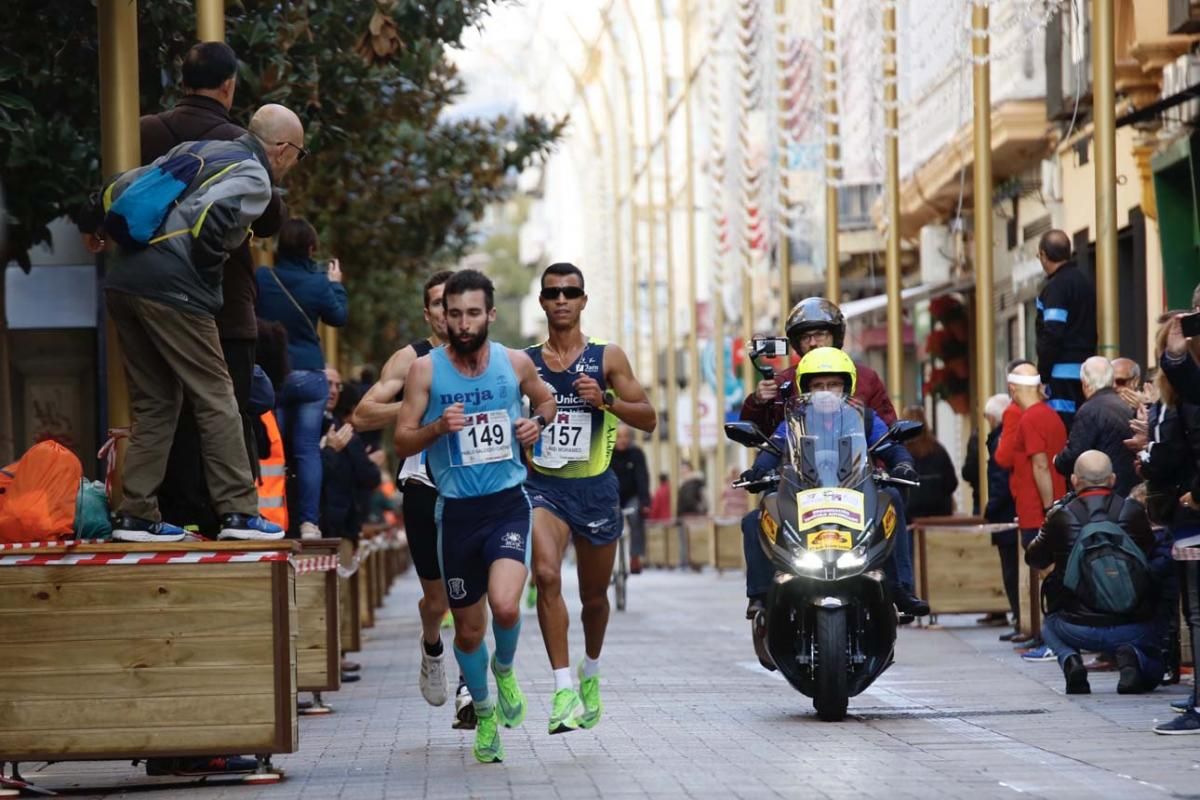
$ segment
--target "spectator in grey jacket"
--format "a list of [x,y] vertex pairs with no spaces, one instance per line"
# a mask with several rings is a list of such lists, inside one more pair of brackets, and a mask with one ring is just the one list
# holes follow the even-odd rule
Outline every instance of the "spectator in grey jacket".
[[[287,173],[303,153],[304,129],[297,115],[280,105],[267,105],[254,114],[248,134],[234,141],[205,141],[196,153],[205,161],[199,176],[181,195],[157,233],[184,231],[137,250],[118,249],[112,258],[105,288],[107,310],[116,328],[128,381],[133,421],[123,472],[124,494],[113,536],[124,541],[177,541],[185,532],[162,520],[156,498],[184,396],[191,402],[200,431],[205,473],[213,505],[221,519],[219,538],[278,539],[284,531],[260,516],[231,378],[224,360],[214,317],[222,302],[222,271],[229,254],[243,243],[249,226],[267,209],[273,184]],[[150,166],[118,175],[107,192],[114,200]]]
[[1108,456],[1111,461],[1116,480],[1114,491],[1121,496],[1127,496],[1137,481],[1134,469],[1133,454],[1123,443],[1131,436],[1130,422],[1134,416],[1134,411],[1114,389],[1114,370],[1112,364],[1102,356],[1092,356],[1085,361],[1080,369],[1082,389],[1085,401],[1077,410],[1065,449],[1053,461],[1059,473],[1069,478],[1073,474],[1076,460],[1084,451],[1097,450]]

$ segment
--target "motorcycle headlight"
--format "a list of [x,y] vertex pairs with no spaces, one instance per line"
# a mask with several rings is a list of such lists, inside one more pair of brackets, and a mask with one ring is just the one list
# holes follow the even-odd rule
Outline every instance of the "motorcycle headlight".
[[798,569],[806,571],[814,571],[823,569],[824,565],[824,561],[815,552],[805,550],[802,554],[794,558],[794,564]]
[[845,553],[839,557],[836,563],[836,567],[843,570],[859,568],[865,564],[866,560],[866,548],[860,545]]

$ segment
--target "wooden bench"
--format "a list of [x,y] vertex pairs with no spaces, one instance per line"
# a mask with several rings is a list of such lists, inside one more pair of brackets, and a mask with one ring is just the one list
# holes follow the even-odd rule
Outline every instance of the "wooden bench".
[[300,713],[309,714],[326,714],[333,710],[323,702],[322,692],[339,690],[341,683],[341,656],[338,561],[341,539],[302,540],[300,554],[296,559],[296,603],[299,628],[297,643],[297,690],[313,693],[313,706]]
[[1008,611],[1008,602],[1004,590],[997,551],[991,542],[991,532],[1005,528],[988,524],[981,517],[931,517],[916,519],[911,527],[914,544],[914,571],[918,594],[929,602],[934,615],[945,613],[998,613]]
[[293,542],[122,543],[88,544],[0,553],[0,762],[144,759],[150,757],[204,757],[250,752],[259,758],[258,779],[278,780],[280,773],[270,767],[270,755],[297,750],[295,576],[288,562]]

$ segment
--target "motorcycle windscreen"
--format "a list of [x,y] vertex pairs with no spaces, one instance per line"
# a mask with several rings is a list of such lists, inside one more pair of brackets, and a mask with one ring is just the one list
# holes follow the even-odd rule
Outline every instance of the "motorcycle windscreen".
[[815,392],[792,398],[785,408],[788,438],[788,461],[795,470],[801,488],[818,487],[857,487],[870,475],[864,411],[858,403],[831,392]]

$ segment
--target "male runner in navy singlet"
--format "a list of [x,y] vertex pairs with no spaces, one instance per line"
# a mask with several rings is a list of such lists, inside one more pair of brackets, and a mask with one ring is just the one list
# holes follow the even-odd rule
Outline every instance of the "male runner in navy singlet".
[[[539,621],[556,684],[549,724],[550,734],[595,726],[601,718],[599,659],[609,616],[608,588],[619,538],[623,530],[617,477],[610,467],[619,422],[651,433],[656,427],[656,413],[620,347],[585,337],[580,326],[581,313],[587,304],[582,271],[570,263],[558,263],[548,266],[542,275],[540,303],[547,316],[549,335],[545,343],[526,349],[541,377],[554,391],[559,410],[532,452],[528,489],[534,508],[534,570],[538,588],[537,603]],[[567,633],[570,622],[561,592],[561,569],[566,546],[575,542],[586,653],[578,668],[579,692],[575,691],[570,668]]]
[[[513,665],[520,628],[519,600],[527,577],[532,510],[523,486],[526,474],[519,449],[536,443],[557,405],[527,355],[488,341],[488,326],[496,318],[493,284],[476,270],[461,270],[450,277],[443,289],[449,344],[417,359],[410,370],[395,433],[396,453],[404,458],[424,450],[439,496],[436,507],[441,565],[455,625],[455,654],[472,696],[477,719],[474,755],[482,763],[501,761],[505,755],[496,727],[520,725],[526,713],[526,700],[517,682]],[[490,666],[496,680],[497,698],[494,702],[488,691],[488,653],[484,638],[488,606],[492,612],[495,653]],[[521,418],[522,395],[528,397],[534,416]]]

